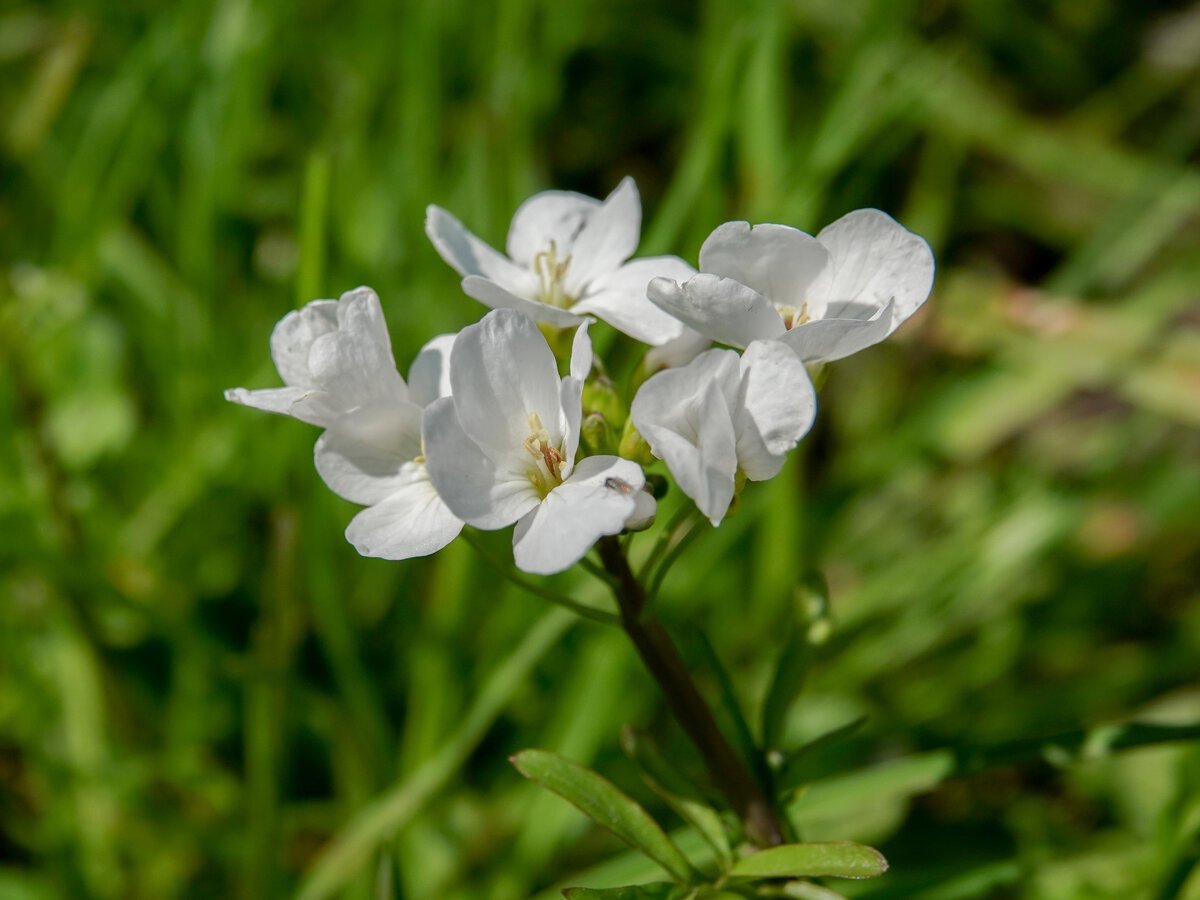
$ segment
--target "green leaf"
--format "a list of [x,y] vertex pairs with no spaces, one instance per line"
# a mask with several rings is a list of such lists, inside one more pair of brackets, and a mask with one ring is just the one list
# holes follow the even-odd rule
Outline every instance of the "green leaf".
[[579,887],[563,889],[563,895],[570,900],[685,900],[695,894],[695,888],[667,883],[652,883],[648,884],[602,889],[592,889]]
[[860,879],[879,876],[888,869],[888,864],[882,854],[870,847],[852,842],[828,842],[783,845],[759,851],[738,861],[729,874],[736,877],[814,877],[818,876]]
[[762,712],[762,746],[768,750],[777,747],[782,734],[788,710],[804,686],[815,649],[828,635],[828,587],[821,573],[813,573],[797,589],[794,604],[795,614],[790,624],[786,641],[775,670]]
[[533,749],[517,753],[510,760],[521,774],[563,797],[592,819],[663,866],[676,880],[686,883],[696,874],[686,858],[652,817],[636,802],[599,774],[551,752]]
[[705,802],[699,791],[665,760],[651,739],[627,725],[622,731],[621,744],[626,753],[638,766],[647,785],[667,803],[676,813],[696,830],[713,849],[723,870],[732,862],[732,853],[724,825],[718,813]]
[[867,716],[862,716],[832,730],[804,744],[786,756],[776,779],[778,794],[783,796],[816,779],[821,773],[816,770],[813,759],[819,752],[848,738],[861,728],[867,720]]

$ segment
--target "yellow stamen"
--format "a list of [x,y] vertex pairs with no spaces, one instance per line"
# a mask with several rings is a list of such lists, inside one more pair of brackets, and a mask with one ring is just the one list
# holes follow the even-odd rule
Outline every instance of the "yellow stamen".
[[551,240],[548,249],[535,255],[533,268],[539,279],[539,287],[538,300],[548,305],[565,309],[573,305],[576,299],[567,294],[563,285],[571,260],[569,255],[560,260],[557,251],[556,242]]

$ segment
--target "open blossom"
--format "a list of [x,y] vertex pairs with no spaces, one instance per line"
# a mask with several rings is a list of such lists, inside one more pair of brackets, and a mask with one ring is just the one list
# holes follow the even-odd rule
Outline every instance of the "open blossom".
[[754,341],[741,356],[734,350],[712,349],[700,354],[689,365],[657,373],[641,386],[630,409],[633,422],[656,456],[664,460],[681,489],[694,501],[715,526],[724,517],[735,494],[739,470],[748,480],[761,481],[777,476],[789,452],[810,429],[815,415],[815,392],[804,365],[787,346],[775,341]]
[[932,254],[926,242],[880,211],[868,209],[850,212],[814,236],[784,225],[731,222],[719,226],[704,243],[699,253],[700,274],[684,281],[667,277],[654,278],[647,289],[651,301],[707,337],[740,348],[762,338],[785,342],[804,363],[837,360],[883,340],[920,307],[931,290],[934,266]]
[[532,320],[512,310],[497,310],[460,332],[451,352],[451,396],[434,402],[425,413],[424,433],[429,473],[436,488],[454,514],[475,527],[493,530],[514,524],[514,562],[525,571],[542,574],[558,572],[577,562],[601,536],[618,534],[630,524],[643,524],[650,497],[644,490],[644,474],[636,463],[613,456],[592,456],[575,463],[580,431],[582,387],[593,361],[585,324],[575,334],[569,375],[561,380],[549,345]]
[[463,525],[438,497],[428,476],[421,445],[421,425],[424,407],[450,392],[446,361],[454,335],[443,335],[427,343],[412,365],[409,384],[397,372],[379,300],[373,291],[365,287],[343,294],[339,301],[319,300],[288,314],[277,325],[271,336],[271,355],[286,387],[251,391],[240,387],[226,392],[226,399],[246,406],[290,416],[324,428],[314,451],[316,468],[327,485],[342,498],[368,506],[352,519],[345,536],[364,555],[400,560],[436,552],[456,537]]
[[426,232],[441,256],[464,277],[462,288],[468,295],[490,307],[515,309],[537,321],[560,327],[575,327],[587,316],[596,316],[633,338],[657,346],[683,334],[682,324],[647,300],[646,289],[651,279],[659,276],[686,281],[696,271],[679,257],[665,256],[629,260],[639,243],[641,222],[640,198],[633,180],[627,176],[603,202],[574,192],[548,191],[534,195],[520,206],[513,218],[507,237],[507,257],[471,234],[454,216],[437,206],[427,207]]

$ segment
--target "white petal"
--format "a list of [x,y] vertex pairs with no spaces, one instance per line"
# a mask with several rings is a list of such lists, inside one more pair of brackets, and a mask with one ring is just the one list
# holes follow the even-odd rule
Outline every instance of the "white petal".
[[654,524],[657,511],[657,501],[646,489],[636,491],[633,495],[635,502],[635,509],[625,524],[626,530],[633,532],[645,530]]
[[302,308],[288,313],[277,323],[270,337],[270,343],[272,358],[284,383],[292,387],[309,388],[316,386],[309,368],[309,356],[313,342],[322,335],[337,329],[337,300],[319,300],[307,304]]
[[365,505],[377,504],[399,489],[408,479],[405,470],[421,452],[421,409],[410,402],[363,407],[337,419],[317,442],[313,458],[318,472],[329,488],[345,499]]
[[426,408],[423,420],[423,430],[427,472],[434,486],[451,511],[458,517],[470,524],[483,529],[492,530],[505,527],[515,522],[538,504],[539,498],[528,479],[516,477],[505,468],[500,468],[463,430],[455,408],[456,399],[450,397],[437,400]]
[[810,429],[815,418],[816,395],[805,366],[788,347],[778,342],[753,342],[740,359],[741,387],[735,422],[739,466],[750,480],[759,481],[774,477],[782,467],[788,453]]
[[498,284],[477,276],[469,276],[462,281],[462,289],[466,294],[493,309],[510,309],[519,311],[534,321],[541,322],[563,328],[576,326],[581,321],[580,317],[569,311],[515,294]]
[[509,229],[506,246],[510,258],[531,271],[537,254],[548,251],[552,240],[560,260],[572,254],[576,238],[580,235],[590,215],[601,205],[600,201],[574,192],[546,191],[530,197],[516,211]]
[[536,574],[551,574],[562,571],[581,559],[601,536],[619,534],[636,508],[635,494],[644,485],[644,475],[638,464],[613,456],[596,456],[581,460],[572,476],[547,496],[533,514],[521,520],[514,532],[514,559],[519,569]]
[[439,496],[420,465],[411,464],[412,468],[408,482],[387,499],[358,513],[346,529],[346,539],[364,556],[398,560],[429,555],[447,545],[460,533],[463,523],[451,513]]
[[683,334],[661,346],[653,348],[647,352],[643,364],[646,371],[652,373],[665,368],[672,368],[686,365],[711,346],[711,339],[685,325]]
[[589,322],[585,321],[577,330],[573,340],[570,364],[570,375],[562,380],[560,391],[560,401],[562,410],[561,429],[564,436],[563,445],[564,459],[562,469],[564,477],[569,476],[573,466],[579,443],[582,414],[582,394],[586,378],[591,371],[593,360],[592,344],[588,335]]
[[340,414],[339,410],[331,405],[329,396],[324,391],[294,387],[253,390],[238,388],[226,390],[224,396],[228,401],[264,411],[286,415],[307,423],[324,427],[336,419]]
[[644,258],[631,261],[591,283],[588,294],[573,307],[574,312],[593,314],[634,339],[658,346],[678,337],[683,333],[683,324],[650,301],[646,293],[651,280],[659,276],[683,283],[696,274],[694,269],[678,257],[666,256]]
[[594,361],[593,348],[589,333],[589,322],[584,321],[579,327],[573,337],[570,364],[570,375],[582,382],[587,378],[591,371]]
[[631,413],[634,424],[649,444],[654,455],[664,460],[681,489],[715,525],[722,519],[733,497],[738,464],[734,423],[726,396],[738,394],[738,356],[734,351],[715,349],[703,353],[687,366],[657,373],[642,385],[633,401]]
[[564,438],[561,422],[560,381],[555,359],[543,335],[529,318],[513,310],[498,310],[487,314],[480,322],[461,330],[451,354],[451,383],[462,428],[489,456],[498,461],[514,453],[522,453],[523,442],[530,435],[530,415],[536,413],[555,445]]
[[[867,209],[850,212],[818,233],[817,240],[829,250],[831,261],[827,270],[813,286],[814,319],[819,312],[817,302],[829,306],[851,303],[879,310],[890,301],[894,302],[890,331],[894,330],[924,303],[932,287],[934,264],[932,253],[924,239],[908,231],[888,215],[878,210]],[[821,316],[837,314],[833,310]],[[853,318],[867,318],[865,314]]]
[[638,191],[632,177],[626,177],[599,207],[591,212],[569,251],[571,259],[564,286],[570,296],[580,296],[594,280],[620,267],[635,251],[640,238],[641,220],[641,209]]
[[648,287],[648,296],[653,303],[688,326],[714,340],[738,347],[745,347],[754,340],[776,338],[785,331],[783,320],[772,304],[762,295],[736,281],[709,274],[699,274],[682,284],[663,278],[653,278]]
[[452,394],[449,376],[449,367],[450,353],[458,334],[442,334],[425,343],[409,368],[408,383],[410,400],[423,408],[434,400]]
[[800,360],[806,363],[834,361],[850,355],[884,340],[892,332],[892,301],[889,302],[870,319],[816,319],[795,327],[778,339],[790,347]]
[[806,233],[784,225],[764,224],[752,227],[746,222],[728,222],[715,229],[702,245],[699,255],[700,271],[729,278],[755,290],[774,303],[799,306],[806,298],[810,286],[827,265],[829,254],[823,245]]
[[407,399],[407,387],[396,370],[386,326],[378,298],[370,288],[360,288],[342,295],[337,305],[338,330],[321,335],[313,342],[309,356],[309,368],[316,383],[330,394],[334,404],[345,411],[373,402],[389,402]]
[[519,293],[526,293],[534,288],[534,280],[532,274],[519,266],[468,231],[456,217],[438,206],[430,205],[426,212],[425,230],[432,243],[444,260],[463,276],[476,275],[488,279]]

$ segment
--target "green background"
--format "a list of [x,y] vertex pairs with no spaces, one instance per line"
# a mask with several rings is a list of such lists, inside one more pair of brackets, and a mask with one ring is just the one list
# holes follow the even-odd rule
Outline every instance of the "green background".
[[[266,338],[287,309],[367,283],[381,294],[402,371],[422,342],[481,315],[422,235],[424,205],[439,202],[495,244],[520,200],[550,186],[604,196],[626,173],[637,178],[646,212],[641,253],[694,254],[707,231],[731,217],[816,229],[854,207],[879,206],[931,241],[940,267],[932,300],[893,340],[831,367],[816,428],[778,480],[749,489],[740,513],[700,540],[667,579],[660,605],[667,622],[708,630],[748,709],[756,710],[798,601],[792,587],[815,567],[829,578],[834,632],[786,729],[792,745],[863,714],[865,729],[813,762],[820,779],[797,807],[806,838],[875,841],[893,863],[888,876],[844,890],[876,898],[1200,898],[1200,794],[1200,750],[1185,741],[1110,754],[1104,722],[1200,722],[1200,167],[1200,11],[1183,3],[834,0],[830,2],[413,2],[394,5],[272,0],[181,1],[5,4],[0,28],[0,898],[323,897],[524,898],[562,883],[621,884],[656,874],[564,803],[521,780],[505,756],[535,745],[595,766],[664,815],[618,750],[621,723],[653,727],[684,769],[697,767],[620,632],[573,618],[506,584],[461,541],[428,562],[362,560],[341,536],[355,508],[330,495],[311,468],[314,428],[225,404],[224,387],[277,385]],[[569,574],[557,586],[598,600],[597,585]],[[1038,737],[1093,728],[1084,744]]]

